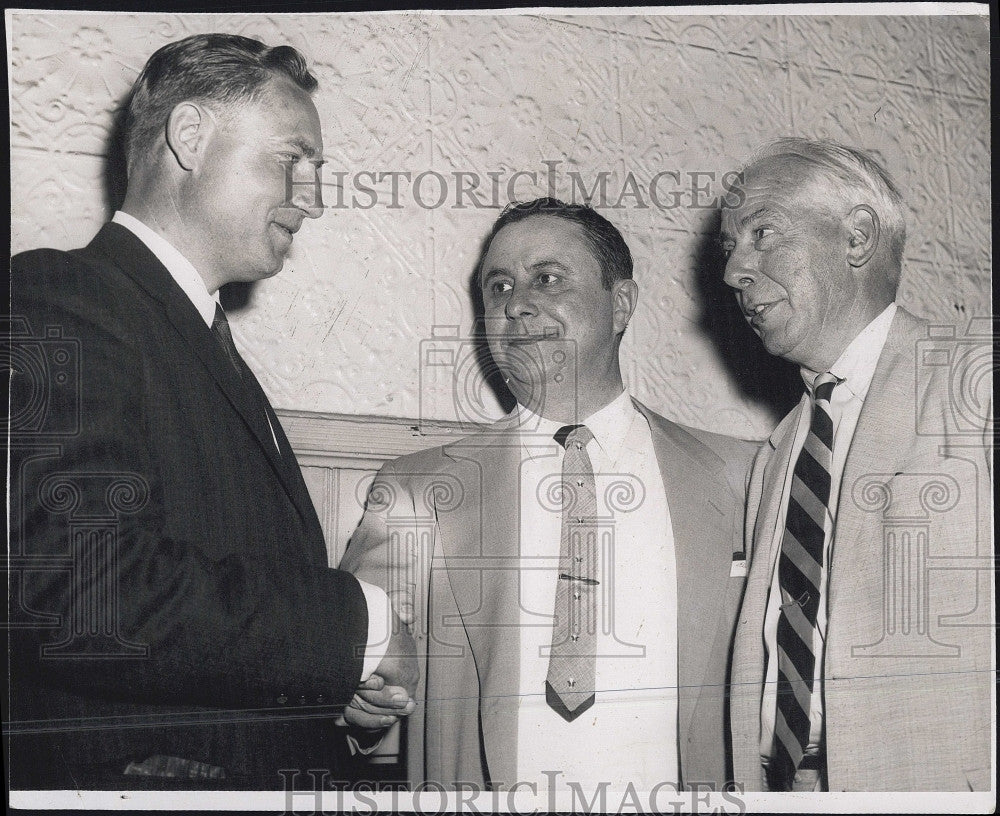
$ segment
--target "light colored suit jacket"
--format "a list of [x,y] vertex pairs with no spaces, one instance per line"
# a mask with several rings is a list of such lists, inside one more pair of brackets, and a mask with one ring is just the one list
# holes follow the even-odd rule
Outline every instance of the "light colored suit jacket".
[[[993,613],[991,446],[991,406],[969,402],[976,373],[989,375],[992,365],[989,349],[959,337],[928,340],[928,325],[899,308],[879,359],[846,461],[830,555],[824,681],[825,736],[830,791],[985,790],[990,786]],[[762,632],[768,595],[779,548],[776,535],[782,487],[803,402],[783,420],[757,455],[749,489],[746,533],[752,562],[738,625],[733,660],[732,726],[736,782],[753,791],[764,787],[760,756],[760,714],[766,658]],[[978,395],[992,394],[979,383]]]
[[[387,590],[395,603],[414,606],[414,630],[421,658],[420,704],[406,725],[410,782],[431,780],[451,786],[458,782],[501,788],[515,783],[518,691],[519,481],[521,450],[518,432],[504,420],[486,430],[450,445],[412,454],[385,465],[372,485],[365,514],[340,566]],[[676,549],[678,606],[679,723],[681,771],[684,782],[720,785],[727,779],[724,712],[727,661],[744,577],[730,577],[734,550],[742,551],[743,490],[754,445],[681,427],[635,403],[648,420],[670,510]]]

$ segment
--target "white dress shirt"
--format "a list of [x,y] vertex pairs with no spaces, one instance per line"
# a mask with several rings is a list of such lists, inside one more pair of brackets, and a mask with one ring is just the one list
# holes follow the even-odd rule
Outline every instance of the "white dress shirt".
[[[830,498],[824,527],[825,533],[819,603],[813,646],[816,666],[810,710],[810,733],[806,753],[811,754],[818,750],[823,735],[822,672],[827,622],[828,570],[836,523],[836,513],[845,463],[868,390],[897,308],[894,302],[882,312],[851,342],[829,371],[843,380],[834,388],[830,404],[833,433]],[[802,369],[801,373],[808,390],[800,402],[799,419],[789,459],[785,464],[781,503],[773,540],[774,554],[773,573],[764,624],[764,638],[767,656],[767,667],[761,714],[761,756],[766,765],[772,753],[777,699],[777,629],[781,602],[778,563],[789,500],[794,467],[808,434],[811,420],[811,394],[814,382],[820,373]]]
[[[113,222],[131,231],[159,260],[195,307],[208,327],[212,327],[219,293],[209,293],[203,279],[192,264],[164,237],[133,216],[118,210],[112,218]],[[387,651],[389,626],[389,603],[386,593],[379,587],[359,581],[366,600],[368,611],[368,641],[366,649],[361,680],[363,682],[374,672]],[[277,440],[272,427],[272,436],[277,447]]]
[[637,790],[649,790],[659,782],[677,783],[679,775],[677,687],[677,598],[674,547],[669,511],[648,423],[626,392],[583,422],[594,436],[586,449],[594,468],[601,541],[609,532],[614,537],[603,545],[597,575],[602,591],[598,606],[596,697],[594,705],[570,723],[548,706],[545,696],[560,552],[562,507],[546,489],[560,480],[564,450],[552,437],[561,425],[519,408],[522,445],[520,547],[520,638],[517,779],[536,783],[541,790],[550,786],[544,771],[562,772],[555,785],[577,782],[587,787],[607,781],[612,789],[624,789],[631,782]]

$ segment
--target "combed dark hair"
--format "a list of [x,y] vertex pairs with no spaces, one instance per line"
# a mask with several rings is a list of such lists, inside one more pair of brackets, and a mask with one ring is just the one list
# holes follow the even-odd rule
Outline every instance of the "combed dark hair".
[[317,86],[317,80],[310,72],[305,58],[293,47],[284,45],[271,48],[256,40],[238,35],[212,33],[194,35],[163,46],[151,56],[134,84],[130,95],[123,131],[125,153],[130,174],[137,156],[152,147],[158,134],[162,133],[169,114],[176,105],[184,101],[214,102],[226,105],[255,100],[268,81],[277,75],[284,75],[310,94]]
[[577,224],[582,228],[587,241],[600,267],[602,286],[609,291],[615,281],[633,278],[633,260],[629,249],[618,229],[606,219],[589,206],[565,203],[555,198],[543,197],[530,202],[509,204],[495,222],[485,242],[482,255],[484,259],[495,236],[505,227],[534,216],[554,216]]

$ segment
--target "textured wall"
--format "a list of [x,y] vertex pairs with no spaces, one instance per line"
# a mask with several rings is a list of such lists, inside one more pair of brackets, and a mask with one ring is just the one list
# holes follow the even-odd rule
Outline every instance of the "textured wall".
[[[494,173],[502,206],[514,171],[535,171],[539,185],[521,176],[514,190],[521,199],[546,191],[546,161],[555,162],[555,191],[569,198],[575,173],[589,191],[606,172],[605,214],[622,229],[635,255],[643,301],[624,345],[626,376],[637,395],[659,411],[695,426],[745,435],[764,436],[773,424],[781,383],[765,374],[753,335],[734,321],[731,302],[719,294],[718,270],[708,239],[717,213],[710,207],[692,207],[690,172],[716,173],[699,203],[719,194],[718,178],[759,142],[777,135],[828,136],[876,150],[898,178],[910,207],[910,238],[900,300],[918,314],[953,324],[990,311],[989,37],[986,17],[897,17],[441,16],[18,14],[9,18],[13,250],[45,245],[67,248],[85,243],[118,202],[115,182],[107,168],[113,115],[148,54],[164,43],[191,33],[220,30],[296,45],[311,58],[322,87],[316,99],[325,130],[327,183],[346,172],[345,200],[371,201],[350,182],[357,171],[439,172],[449,184],[447,203],[437,207],[438,176],[426,175],[418,191],[404,182],[394,203],[387,177],[375,207],[334,208],[302,230],[282,274],[257,286],[233,319],[235,335],[278,407],[408,417],[456,418],[452,369],[420,366],[428,345],[462,348],[474,320],[467,282],[496,209],[455,206],[455,172]],[[460,381],[461,419],[479,414],[477,381]],[[681,176],[660,176],[658,207],[649,194],[650,180],[665,170]],[[482,411],[495,416],[498,404],[487,393]],[[323,195],[336,205],[338,188],[330,184]]]

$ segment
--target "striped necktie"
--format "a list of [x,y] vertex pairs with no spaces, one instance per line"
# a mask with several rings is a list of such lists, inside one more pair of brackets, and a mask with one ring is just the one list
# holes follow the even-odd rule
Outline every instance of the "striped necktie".
[[546,701],[564,720],[571,721],[591,707],[595,700],[596,672],[597,606],[599,587],[596,579],[598,550],[596,522],[597,510],[595,475],[586,447],[594,435],[584,424],[561,427],[554,436],[565,449],[562,467],[562,519],[559,572],[555,602],[555,617],[546,683]]
[[775,723],[775,777],[791,791],[793,780],[809,742],[811,697],[814,684],[816,663],[813,647],[821,585],[826,519],[830,494],[833,432],[830,404],[833,389],[842,380],[827,372],[816,379],[813,390],[813,404],[810,428],[794,469],[779,563],[779,583],[782,601],[777,632],[778,667],[777,708]]

